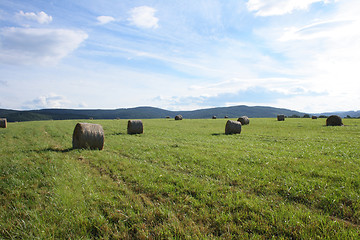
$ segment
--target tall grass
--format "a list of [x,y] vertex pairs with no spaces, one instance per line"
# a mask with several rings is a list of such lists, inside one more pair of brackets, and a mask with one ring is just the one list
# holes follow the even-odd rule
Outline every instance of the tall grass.
[[188,120],[157,119],[153,120],[143,120],[144,134],[126,135],[127,120],[90,120],[102,125],[105,132],[105,146],[103,151],[92,150],[71,150],[71,140],[76,121],[47,121],[16,123],[9,123],[7,129],[0,129],[0,238],[39,239],[86,239],[90,238],[113,239],[192,239],[196,238],[229,239],[273,239],[358,239],[360,231],[360,120],[344,119],[345,127],[325,127],[325,119],[286,119],[283,123],[272,119],[251,119],[250,125],[242,126],[242,134],[224,135],[226,119]]

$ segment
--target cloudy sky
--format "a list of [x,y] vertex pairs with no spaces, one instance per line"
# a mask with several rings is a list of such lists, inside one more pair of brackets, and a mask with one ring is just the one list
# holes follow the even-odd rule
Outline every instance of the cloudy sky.
[[0,0],[0,108],[15,109],[67,108],[110,109],[143,106],[152,106],[172,110],[187,110],[212,107],[241,105],[282,107],[311,113],[330,111],[360,110],[360,0],[172,0],[60,0]]

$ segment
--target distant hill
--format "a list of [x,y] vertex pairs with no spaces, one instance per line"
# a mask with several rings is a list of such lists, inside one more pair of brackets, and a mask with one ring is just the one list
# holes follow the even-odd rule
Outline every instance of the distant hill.
[[216,116],[223,119],[226,115],[230,118],[236,118],[245,115],[251,118],[256,118],[275,117],[279,114],[284,114],[287,116],[291,116],[295,115],[302,116],[306,113],[294,111],[288,109],[257,106],[252,107],[241,105],[242,106],[224,107],[212,108],[189,111],[171,111],[158,108],[150,107],[122,108],[121,109],[107,110],[97,109],[93,110],[89,109],[85,110],[67,109],[47,109],[23,111],[3,109],[0,109],[0,117],[5,117],[9,122],[22,121],[53,120],[80,119],[87,119],[91,118],[96,119],[114,119],[118,118],[123,119],[139,119],[162,118],[168,117],[173,118],[180,113],[185,118],[193,119],[210,118]]
[[302,116],[305,114],[300,112],[287,109],[270,107],[256,106],[252,107],[241,105],[242,106],[224,107],[212,108],[181,112],[179,113],[185,118],[210,118],[215,115],[220,118],[227,116],[230,118],[234,118],[239,117],[245,115],[251,118],[258,118],[275,117],[279,114],[283,114],[287,116],[297,115]]
[[318,114],[313,114],[317,116],[319,115],[323,115],[328,116],[333,115],[337,115],[343,118],[348,117],[346,116],[350,116],[352,118],[359,118],[360,116],[360,111],[345,111],[341,112],[329,112]]

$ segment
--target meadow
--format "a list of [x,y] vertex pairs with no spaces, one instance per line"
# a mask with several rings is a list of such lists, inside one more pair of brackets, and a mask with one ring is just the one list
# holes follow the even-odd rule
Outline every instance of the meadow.
[[[337,127],[325,127],[325,119],[286,119],[283,123],[269,118],[250,119],[250,124],[242,126],[242,134],[224,135],[226,119],[185,119],[181,121],[170,119],[144,119],[144,134],[126,135],[127,120],[83,120],[43,121],[8,123],[8,128],[0,130],[0,239],[232,239],[360,239],[360,119],[343,119],[345,126]],[[101,124],[105,132],[105,150],[72,150],[72,133],[77,122],[89,122]]]

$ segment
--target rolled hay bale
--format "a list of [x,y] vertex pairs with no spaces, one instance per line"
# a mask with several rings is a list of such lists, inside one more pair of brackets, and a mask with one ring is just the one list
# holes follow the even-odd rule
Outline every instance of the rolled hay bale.
[[312,116],[312,119],[317,119],[317,116]]
[[326,121],[326,126],[341,126],[343,125],[341,117],[337,115],[332,115],[328,117]]
[[217,117],[216,116],[212,116],[212,119],[217,119]]
[[281,114],[277,115],[277,120],[280,121],[284,121],[285,119],[285,115]]
[[247,116],[243,116],[239,118],[238,119],[237,121],[241,123],[243,125],[248,125],[249,123],[249,118]]
[[240,122],[236,121],[228,120],[225,127],[225,134],[240,134],[241,132],[241,126],[242,126]]
[[0,128],[7,128],[7,119],[5,118],[0,118]]
[[182,115],[176,115],[175,118],[175,120],[182,120],[183,119]]
[[97,124],[87,123],[77,123],[74,130],[73,135],[72,144],[73,142],[73,149],[80,149],[84,148],[97,149],[102,150],[104,145],[104,131],[101,125]]
[[227,115],[223,117],[225,118],[230,118],[227,116]]
[[5,118],[0,118],[0,128],[7,128],[7,119]]
[[128,121],[127,132],[129,134],[142,134],[143,132],[143,124],[141,120],[130,120]]

